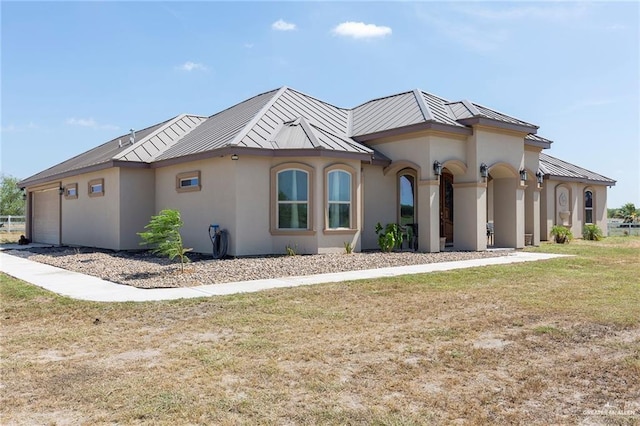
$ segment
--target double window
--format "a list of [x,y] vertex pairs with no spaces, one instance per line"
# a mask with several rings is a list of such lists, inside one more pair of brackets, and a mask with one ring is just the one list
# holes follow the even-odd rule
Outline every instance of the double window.
[[[307,165],[299,163],[289,163],[273,167],[271,173],[271,198],[272,202],[271,225],[272,234],[285,233],[302,233],[306,234],[314,232],[314,198],[319,195],[314,186],[315,169]],[[347,165],[337,164],[324,168],[324,199],[323,203],[325,232],[354,232],[356,216],[355,207],[355,169]]]

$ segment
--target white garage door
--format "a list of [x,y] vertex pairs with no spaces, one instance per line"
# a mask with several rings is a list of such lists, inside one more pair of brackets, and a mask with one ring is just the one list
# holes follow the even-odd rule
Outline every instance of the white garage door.
[[34,242],[50,244],[60,244],[60,197],[57,187],[49,190],[39,191],[33,193],[33,198],[32,239]]

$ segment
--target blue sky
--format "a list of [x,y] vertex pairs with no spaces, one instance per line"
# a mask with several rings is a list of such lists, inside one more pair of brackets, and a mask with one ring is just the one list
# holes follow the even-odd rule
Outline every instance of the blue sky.
[[468,99],[540,126],[539,134],[555,141],[548,153],[619,181],[609,192],[609,208],[632,202],[640,207],[640,59],[639,6],[637,2],[582,3],[576,2],[344,2],[259,2],[1,2],[1,104],[2,172],[22,179],[134,129],[141,129],[184,112],[210,115],[254,95],[285,85],[341,107],[352,107],[371,99],[417,88],[451,100]]

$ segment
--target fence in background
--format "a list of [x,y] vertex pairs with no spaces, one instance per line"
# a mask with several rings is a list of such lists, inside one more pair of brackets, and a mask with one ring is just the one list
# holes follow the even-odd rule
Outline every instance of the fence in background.
[[26,221],[26,216],[0,216],[0,232],[20,232],[24,233],[25,229]]
[[609,236],[622,236],[626,235],[635,236],[640,236],[640,224],[636,223],[622,223],[622,220],[615,220],[609,219],[607,223]]

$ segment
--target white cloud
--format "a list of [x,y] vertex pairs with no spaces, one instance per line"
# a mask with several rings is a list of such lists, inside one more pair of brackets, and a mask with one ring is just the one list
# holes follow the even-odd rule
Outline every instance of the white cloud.
[[93,118],[77,118],[73,117],[66,120],[66,124],[74,126],[86,127],[94,129],[115,130],[119,129],[119,127],[114,125],[108,124],[100,124],[96,122]]
[[248,49],[250,49],[254,47],[254,44],[252,43],[246,43],[242,46]]
[[296,30],[296,24],[287,22],[281,19],[279,19],[279,20],[273,23],[272,22],[271,28],[275,30],[282,31],[289,31]]
[[188,61],[178,67],[176,67],[180,70],[190,72],[194,70],[206,71],[207,67],[204,65],[200,63],[195,63],[191,61]]
[[367,24],[360,22],[347,21],[336,26],[332,31],[336,35],[357,38],[355,39],[371,38],[384,37],[392,33],[392,28],[385,26],[380,26],[373,24]]
[[6,132],[8,133],[15,132],[19,130],[15,125],[11,124],[7,126],[3,126],[1,129],[2,132]]

